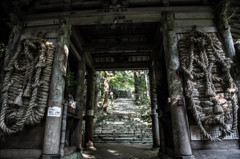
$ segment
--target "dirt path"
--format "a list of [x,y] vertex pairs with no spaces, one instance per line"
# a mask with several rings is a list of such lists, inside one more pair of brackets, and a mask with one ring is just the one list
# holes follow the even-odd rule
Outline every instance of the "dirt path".
[[127,144],[95,144],[94,147],[96,147],[88,150],[84,150],[83,153],[83,158],[86,159],[158,159],[157,155],[158,153],[158,149],[154,150],[151,150],[152,146],[153,145],[147,145],[141,144],[137,145]]

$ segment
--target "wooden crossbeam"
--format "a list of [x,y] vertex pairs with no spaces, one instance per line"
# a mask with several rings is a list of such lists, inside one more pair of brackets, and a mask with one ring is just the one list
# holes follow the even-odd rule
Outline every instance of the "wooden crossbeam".
[[105,54],[118,53],[147,53],[152,52],[153,48],[153,45],[146,45],[142,44],[144,45],[126,46],[111,46],[104,48],[96,47],[98,46],[92,47],[86,47],[85,50],[89,53]]
[[86,52],[83,46],[84,45],[84,41],[83,41],[81,33],[74,27],[72,29],[72,38],[71,36],[72,40],[72,46],[75,46],[76,50],[79,50],[80,56],[86,56],[87,65],[91,68],[94,69],[93,66],[93,62],[92,58],[90,54]]
[[123,70],[130,69],[128,70],[144,69],[149,69],[150,65],[150,62],[149,61],[139,62],[134,62],[130,61],[132,62],[118,62],[120,63],[114,62],[102,62],[96,63],[94,64],[96,71],[111,70]]
[[71,52],[78,61],[81,61],[81,57],[78,51],[72,42],[71,40],[70,45]]
[[124,11],[120,11],[116,12],[112,10],[109,10],[109,12],[104,12],[104,10],[88,10],[76,11],[58,12],[50,13],[32,14],[25,17],[26,19],[26,23],[28,26],[37,25],[41,25],[47,19],[52,19],[52,21],[56,21],[60,16],[68,16],[70,17],[70,21],[72,25],[82,25],[105,24],[113,24],[114,20],[117,23],[129,23],[152,22],[160,22],[161,20],[161,13],[164,12],[168,11],[177,13],[178,12],[185,12],[185,13],[189,12],[193,13],[200,12],[212,12],[212,8],[208,7],[196,6],[188,6],[186,7],[156,7],[134,8],[128,8]]

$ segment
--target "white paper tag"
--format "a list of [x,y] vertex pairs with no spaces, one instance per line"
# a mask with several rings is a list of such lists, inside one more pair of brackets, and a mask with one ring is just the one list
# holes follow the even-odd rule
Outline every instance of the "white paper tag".
[[60,117],[61,115],[61,108],[56,106],[52,106],[54,107],[49,107],[48,110],[48,116],[56,117]]
[[90,116],[94,116],[94,110],[87,110],[87,115]]

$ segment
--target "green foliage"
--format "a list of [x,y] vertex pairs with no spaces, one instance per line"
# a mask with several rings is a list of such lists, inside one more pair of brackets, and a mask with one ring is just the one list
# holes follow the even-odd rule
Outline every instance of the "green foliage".
[[150,127],[151,125],[151,113],[150,104],[143,104],[145,105],[141,105],[139,106],[140,110],[141,119],[146,122],[147,122]]
[[[136,101],[136,103],[137,105],[150,104],[149,89],[149,83],[147,78],[146,80],[146,75],[144,75],[148,73],[143,71],[138,71],[136,72],[137,76],[135,78],[135,97],[139,97],[138,98]],[[136,91],[137,88],[137,93]]]
[[151,111],[150,104],[149,87],[149,81],[147,77],[147,71],[136,71],[135,74],[135,100],[136,104],[139,106],[140,110],[141,119],[148,123],[151,127]]
[[[151,112],[149,92],[149,80],[145,78],[149,77],[147,75],[148,72],[146,70],[144,71],[138,71],[138,77],[134,79],[134,71],[109,71],[107,72],[103,71],[97,72],[97,87],[96,89],[100,90],[102,92],[101,97],[98,102],[97,111],[99,113],[103,113],[102,116],[104,116],[104,113],[108,113],[106,112],[102,112],[102,107],[104,100],[103,94],[104,90],[104,82],[106,78],[107,80],[108,82],[109,80],[109,88],[111,87],[115,88],[113,90],[115,98],[121,93],[134,92],[136,87],[138,90],[137,94],[134,94],[138,96],[139,96],[139,100],[135,103],[139,106],[140,110],[140,115],[142,119],[143,120],[151,125]],[[108,100],[108,106],[112,107],[113,105],[114,107],[114,101],[112,102],[109,98]],[[102,120],[102,117],[100,117],[100,118],[96,120]]]
[[115,87],[117,89],[129,90],[132,91],[133,89],[134,84],[133,73],[132,71],[115,71],[115,75],[112,74],[110,77],[110,81],[109,85]]
[[66,77],[66,88],[68,92],[68,93],[73,94],[74,94],[75,87],[77,83],[77,81],[75,79],[75,73],[70,71],[68,71]]
[[[144,121],[149,123],[150,126],[151,124],[151,117],[150,98],[148,94],[149,90],[149,83],[147,77],[147,71],[137,71],[139,77],[135,78],[134,77],[134,71],[108,71],[106,76],[106,72],[102,71],[97,74],[102,78],[99,80],[98,89],[102,92],[104,92],[104,82],[106,77],[108,81],[109,81],[109,86],[114,88],[113,90],[115,97],[120,93],[126,91],[127,94],[128,90],[130,92],[135,92],[135,88],[138,89],[137,94],[134,95],[139,97],[140,98],[136,102],[140,109],[140,113],[141,117]],[[99,100],[98,105],[98,111],[100,111],[104,100],[104,96]],[[114,105],[109,98],[108,101],[109,106],[113,106]]]

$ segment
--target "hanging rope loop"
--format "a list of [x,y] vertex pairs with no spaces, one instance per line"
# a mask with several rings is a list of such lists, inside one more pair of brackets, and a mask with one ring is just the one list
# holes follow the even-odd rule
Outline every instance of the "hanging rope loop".
[[[237,89],[235,84],[230,74],[230,70],[232,62],[231,59],[225,57],[221,44],[214,33],[207,34],[199,31],[195,28],[178,42],[178,48],[180,56],[181,69],[185,76],[184,77],[185,88],[187,93],[186,94],[193,116],[201,132],[208,140],[217,142],[222,140],[225,136],[229,135],[235,131],[237,127],[238,117],[237,113],[238,111],[238,102],[236,93]],[[219,127],[219,131],[221,132],[221,136],[211,136],[204,126],[205,125],[214,125]],[[227,122],[232,119],[232,125],[230,129],[227,126]]]
[[9,61],[6,65],[4,69],[5,73],[2,90],[2,104],[0,118],[0,126],[3,132],[9,134],[15,133],[22,130],[25,124],[30,124],[32,125],[40,122],[40,121],[44,116],[47,103],[49,86],[49,82],[51,75],[52,65],[54,54],[54,48],[53,44],[46,40],[38,37],[30,37],[20,41],[17,51],[13,57]]

